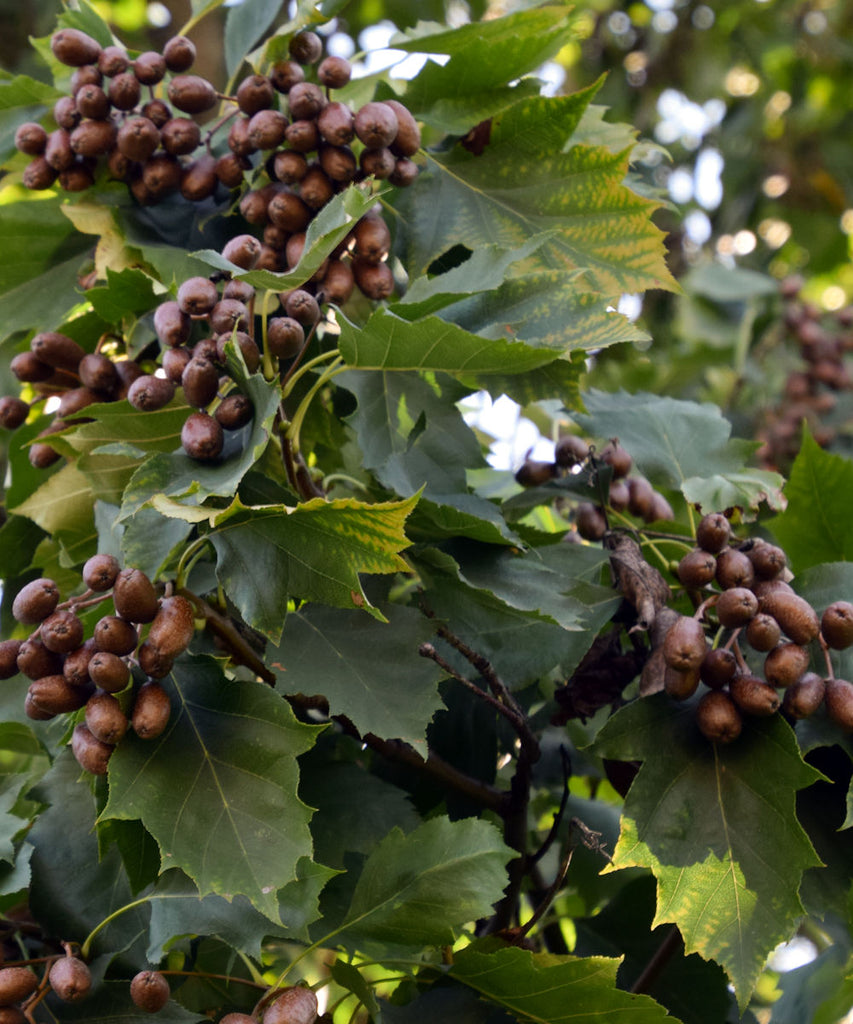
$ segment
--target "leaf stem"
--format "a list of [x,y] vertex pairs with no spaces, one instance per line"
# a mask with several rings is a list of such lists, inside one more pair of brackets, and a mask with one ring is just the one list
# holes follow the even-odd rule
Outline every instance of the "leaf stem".
[[184,586],[197,556],[200,555],[204,548],[209,542],[209,535],[206,534],[198,537],[185,548],[180,558],[175,574],[175,578],[176,587],[180,589]]
[[282,400],[286,399],[292,392],[295,385],[302,376],[311,371],[314,367],[332,359],[336,359],[340,355],[339,350],[336,348],[326,352],[322,353],[314,357],[303,365],[293,376],[288,376],[294,367],[291,367],[285,380],[286,382],[282,391]]
[[338,373],[348,368],[342,364],[342,360],[339,355],[323,372],[301,400],[286,430],[285,438],[291,443],[294,453],[299,453],[299,437],[302,424],[312,401],[318,392]]
[[81,945],[80,950],[81,959],[88,960],[91,950],[92,943],[97,935],[106,927],[120,916],[129,911],[150,902],[154,894],[150,894],[122,906],[114,911],[100,922],[89,934]]

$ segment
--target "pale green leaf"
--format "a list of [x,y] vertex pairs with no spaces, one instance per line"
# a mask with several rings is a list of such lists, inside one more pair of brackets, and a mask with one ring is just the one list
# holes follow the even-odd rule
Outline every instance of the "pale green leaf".
[[390,573],[409,570],[399,552],[409,545],[404,532],[405,520],[419,499],[417,494],[404,501],[368,504],[349,499],[326,501],[317,498],[292,508],[283,505],[249,508],[236,501],[215,520],[210,540],[217,554],[217,577],[246,620],[276,643],[280,637],[289,599],[300,599],[350,609],[363,608],[381,620],[383,615],[371,605],[362,588],[358,573]]

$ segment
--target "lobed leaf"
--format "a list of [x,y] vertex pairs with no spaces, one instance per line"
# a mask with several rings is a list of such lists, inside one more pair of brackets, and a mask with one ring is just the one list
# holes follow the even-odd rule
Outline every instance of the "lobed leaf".
[[315,499],[292,508],[284,505],[249,508],[236,499],[229,509],[212,519],[210,540],[217,554],[217,577],[248,623],[277,643],[284,624],[288,600],[295,598],[348,609],[363,608],[382,621],[385,617],[369,603],[359,580],[359,573],[392,573],[409,569],[399,552],[409,544],[404,532],[405,520],[418,500],[416,495],[404,501],[367,504],[350,499],[332,500]]
[[297,796],[298,770],[295,758],[313,745],[317,729],[298,723],[288,705],[263,683],[227,680],[213,659],[183,657],[165,684],[172,703],[172,716],[164,734],[147,742],[129,734],[111,757],[109,770],[110,792],[101,818],[139,819],[156,840],[161,852],[161,872],[178,866],[196,883],[200,895],[216,894],[228,900],[243,894],[259,912],[276,921],[278,912],[277,891],[296,878],[299,858],[311,856],[310,811]]
[[660,694],[633,702],[616,713],[600,732],[593,749],[601,756],[619,760],[643,761],[625,801],[620,837],[609,870],[631,867],[651,868],[658,882],[657,909],[653,926],[669,921],[679,926],[687,953],[696,952],[723,965],[728,974],[743,1009],[772,948],[789,938],[803,909],[797,892],[802,871],[820,862],[795,815],[794,794],[820,776],[802,760],[792,729],[779,718],[747,720],[742,735],[728,747],[709,743],[700,736],[694,721],[695,701],[679,704]]

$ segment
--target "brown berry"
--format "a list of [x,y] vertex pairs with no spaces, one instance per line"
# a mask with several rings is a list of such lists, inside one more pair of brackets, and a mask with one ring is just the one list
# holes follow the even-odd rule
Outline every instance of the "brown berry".
[[110,692],[99,692],[92,695],[85,704],[85,723],[94,737],[107,744],[114,745],[122,739],[127,730],[129,724],[118,700]]
[[130,982],[130,994],[132,1002],[139,1008],[150,1013],[158,1013],[170,999],[170,986],[164,975],[156,971],[143,971],[136,974]]
[[721,513],[711,513],[703,517],[698,524],[696,534],[696,544],[704,550],[714,554],[721,552],[727,546],[731,533],[731,527],[728,519]]
[[589,455],[589,444],[582,438],[576,435],[567,434],[559,438],[555,445],[555,461],[558,466],[565,468],[570,468],[586,461]]
[[0,679],[7,679],[11,678],[19,672],[17,664],[17,659],[22,641],[17,639],[0,640]]
[[251,270],[256,264],[261,251],[261,244],[255,236],[248,234],[241,234],[229,240],[222,250],[222,256],[238,267],[245,270]]
[[165,657],[174,658],[187,649],[194,633],[195,626],[194,619],[195,615],[193,606],[190,601],[179,595],[165,598],[161,601],[160,608],[151,625],[147,638],[149,643],[156,647]]
[[172,72],[183,72],[188,70],[195,60],[196,54],[195,44],[185,36],[175,36],[168,40],[163,49],[163,56],[168,70]]
[[0,427],[11,430],[16,429],[25,422],[29,414],[30,408],[29,404],[14,396],[3,396],[0,400]]
[[28,967],[5,967],[0,970],[0,1005],[6,1006],[23,1001],[38,988],[38,977]]
[[211,461],[217,459],[221,454],[224,443],[222,428],[215,418],[205,412],[197,411],[190,414],[184,424],[181,431],[181,441],[184,451],[190,458],[201,461]]
[[151,374],[143,374],[134,381],[128,390],[127,397],[128,402],[135,408],[141,411],[148,412],[159,410],[165,406],[174,398],[175,390],[174,383],[168,379]]
[[677,574],[679,580],[683,586],[693,589],[697,589],[705,586],[714,580],[716,569],[716,558],[711,554],[698,547],[684,555],[678,563]]
[[667,665],[664,672],[664,689],[669,696],[680,701],[689,699],[697,690],[700,679],[699,669],[693,669],[685,671],[680,671]]
[[780,626],[772,616],[760,611],[747,625],[746,636],[747,641],[756,651],[765,652],[772,650],[779,642],[782,634]]
[[738,628],[747,624],[757,614],[759,605],[758,600],[750,589],[743,587],[736,587],[727,590],[719,595],[715,607],[718,619],[721,625],[727,628]]
[[157,593],[149,577],[139,569],[127,568],[118,573],[113,590],[113,599],[117,615],[129,622],[145,623],[153,620],[159,608]]
[[159,683],[149,681],[141,686],[136,696],[131,719],[131,724],[136,734],[142,739],[152,739],[162,734],[168,723],[171,713],[171,706],[168,695]]
[[187,341],[190,335],[192,324],[191,319],[188,314],[184,313],[177,302],[173,300],[168,300],[157,307],[154,314],[154,329],[161,344],[172,347],[180,345]]
[[63,660],[62,656],[54,652],[49,651],[39,639],[30,638],[21,642],[16,661],[18,671],[33,680],[60,673],[63,669]]
[[214,417],[225,430],[237,430],[249,423],[254,415],[254,408],[250,398],[238,392],[234,392],[226,397],[215,410]]
[[262,1024],[314,1024],[318,1015],[318,1005],[316,996],[309,988],[297,986],[287,990],[279,996],[263,1011]]
[[853,644],[853,604],[846,601],[837,601],[827,607],[821,618],[820,631],[825,641],[830,648],[837,650],[843,650]]
[[[103,775],[107,772],[109,760],[115,747],[103,742],[95,737],[84,722],[80,722],[74,728],[71,745],[74,756],[83,769],[94,775]],[[62,985],[62,990],[57,989],[54,983],[54,970],[62,961],[58,961],[50,971],[50,980],[60,997],[69,1001],[83,997],[88,991],[85,974],[79,970],[64,968],[57,972],[57,984]],[[79,995],[69,996],[63,995],[63,992],[79,992]]]
[[742,673],[735,676],[729,684],[729,693],[740,710],[747,714],[760,717],[768,716],[776,712],[780,706],[781,700],[775,689],[763,680],[748,673]]
[[78,647],[82,643],[84,630],[82,622],[72,610],[66,608],[55,611],[41,623],[39,634],[43,643],[48,650],[61,654],[66,654]]
[[818,708],[825,698],[825,681],[815,672],[806,672],[802,677],[785,690],[781,710],[788,716],[797,720],[811,716]]
[[667,665],[680,671],[686,671],[699,668],[707,650],[707,645],[703,627],[700,621],[689,616],[680,616],[667,632],[663,645],[664,658]]
[[387,103],[372,101],[365,104],[357,111],[354,121],[355,132],[359,139],[369,148],[375,149],[383,147],[390,147],[395,140],[399,129],[397,117],[394,111]]
[[725,744],[732,742],[741,734],[743,722],[739,710],[727,692],[720,690],[713,690],[704,695],[699,702],[696,713],[696,723],[703,735],[710,741]]
[[590,502],[580,502],[575,511],[574,522],[578,534],[582,539],[592,542],[600,541],[607,531],[607,522],[603,512],[599,507]]
[[52,580],[45,577],[34,580],[22,587],[14,599],[12,607],[12,613],[15,619],[22,624],[31,625],[39,623],[53,613],[59,601],[59,593],[56,583]]
[[302,65],[313,64],[317,63],[322,56],[322,42],[319,36],[313,31],[303,30],[292,36],[288,44],[289,55],[295,61]]
[[754,579],[754,571],[751,561],[743,552],[731,548],[727,548],[717,555],[717,565],[715,574],[718,584],[724,589],[744,587],[750,587]]
[[397,134],[391,145],[391,150],[396,156],[405,158],[410,157],[417,152],[421,144],[421,133],[416,121],[412,114],[403,104],[396,100],[385,100],[386,105],[393,110],[397,119],[398,127]]
[[826,679],[825,684],[825,702],[828,714],[832,721],[847,733],[853,732],[853,683],[842,679]]
[[352,67],[349,61],[344,58],[336,56],[327,56],[320,63],[317,69],[317,76],[320,83],[330,89],[339,89],[346,85],[350,80],[352,72]]
[[217,104],[217,96],[216,91],[211,83],[202,77],[195,75],[180,74],[174,76],[169,83],[167,91],[170,102],[178,109],[186,113],[194,114],[203,113]]
[[724,648],[717,648],[707,651],[700,665],[700,678],[709,688],[718,690],[728,685],[737,672],[737,660],[732,651]]
[[772,591],[760,600],[761,609],[775,618],[781,627],[783,634],[796,644],[805,645],[817,637],[820,631],[820,621],[815,611],[807,601],[792,592]]
[[96,40],[82,31],[72,28],[63,28],[52,35],[50,42],[51,50],[58,61],[66,66],[77,67],[97,63],[101,53],[101,46]]
[[127,664],[116,654],[104,651],[97,651],[90,660],[88,667],[89,677],[95,685],[108,693],[117,693],[125,689],[130,679],[130,670]]
[[764,663],[764,674],[767,682],[771,685],[778,688],[786,688],[792,685],[805,673],[808,668],[810,657],[808,649],[793,643],[782,643],[769,652]]

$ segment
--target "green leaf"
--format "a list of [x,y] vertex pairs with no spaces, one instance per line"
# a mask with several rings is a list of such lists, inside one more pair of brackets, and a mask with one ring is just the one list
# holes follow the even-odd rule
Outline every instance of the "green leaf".
[[784,548],[794,571],[798,572],[821,563],[853,560],[853,535],[848,527],[850,510],[853,499],[853,460],[825,452],[814,440],[808,429],[804,428],[802,447],[793,464],[785,492],[788,508],[773,520],[772,529],[778,541]]
[[620,961],[602,957],[580,958],[542,953],[534,953],[515,947],[507,947],[484,953],[475,944],[457,953],[450,971],[451,976],[522,1019],[551,1024],[585,1024],[593,1020],[598,1024],[644,1024],[659,1021],[678,1023],[665,1009],[648,996],[625,992],[616,987],[616,972]]
[[[456,244],[473,250],[485,242],[511,249],[545,230],[557,228],[557,240],[545,243],[524,266],[525,272],[559,270],[565,273],[585,271],[584,291],[598,291],[607,297],[652,288],[676,287],[664,263],[661,233],[649,220],[656,203],[637,195],[624,185],[629,153],[613,154],[603,149],[568,145],[569,138],[597,86],[569,96],[556,98],[537,97],[521,101],[492,121],[489,143],[479,157],[458,146],[441,157],[429,155],[427,169],[417,179],[403,208],[410,227],[409,273],[423,274],[432,262]],[[432,214],[437,208],[443,211],[439,221]]]
[[27,792],[49,767],[49,760],[40,741],[28,726],[6,721],[0,723],[0,748],[5,753],[0,768],[0,859],[11,864],[15,861],[15,840],[30,823],[31,819],[37,810],[37,806],[24,798]]
[[[507,552],[497,555],[487,549],[474,549],[467,559],[463,551],[454,551],[459,576],[443,562],[436,562],[428,551],[415,561],[425,581],[424,598],[428,607],[473,649],[487,657],[505,684],[514,690],[534,681],[559,665],[563,673],[571,672],[585,654],[599,629],[611,618],[621,599],[611,588],[597,585],[602,559],[600,550],[589,557],[586,550],[577,560],[569,546],[553,545],[523,555]],[[471,667],[461,663],[458,667],[467,674]]]
[[470,819],[452,822],[447,817],[435,817],[406,836],[396,828],[380,843],[364,865],[339,937],[350,948],[368,949],[372,945],[417,948],[452,943],[464,925],[491,913],[493,904],[499,900],[506,882],[505,865],[515,854],[503,842],[497,829],[482,820]]
[[430,61],[408,85],[405,98],[406,105],[419,118],[449,134],[462,135],[479,122],[500,112],[517,98],[517,91],[507,84],[535,70],[552,57],[569,41],[569,17],[566,6],[554,4],[501,17],[425,34],[421,24],[414,31],[395,36],[390,45],[396,48],[418,52],[449,54],[451,59],[443,65]]
[[247,53],[267,30],[281,9],[281,0],[244,0],[241,4],[229,7],[227,15],[224,35],[225,47],[226,69],[229,77],[233,76],[243,62]]
[[307,926],[318,917],[318,900],[320,891],[335,871],[314,863],[307,857],[301,857],[296,864],[296,877],[278,892],[281,921],[271,920],[258,912],[244,896],[236,896],[228,901],[217,895],[199,896],[198,888],[182,871],[175,869],[165,872],[158,880],[151,895],[150,942],[147,955],[152,963],[158,963],[178,937],[200,935],[216,937],[248,955],[260,960],[262,939],[271,935],[307,942]]
[[707,743],[698,732],[694,721],[696,700],[679,705],[662,694],[638,700],[617,712],[600,732],[593,748],[603,757],[644,762],[625,800],[620,838],[609,871],[627,867],[650,867],[658,881],[657,910],[653,926],[669,921],[678,925],[688,951],[719,962],[727,971],[742,1009],[748,1000],[771,949],[790,938],[803,907],[797,894],[801,872],[820,863],[795,814],[794,792],[814,782],[819,773],[802,761],[793,732],[780,718],[748,720],[739,739],[728,747]]
[[588,414],[576,416],[579,423],[596,437],[617,437],[632,456],[637,468],[653,482],[680,489],[687,500],[701,504],[704,512],[719,511],[738,505],[748,513],[765,500],[776,510],[785,506],[781,491],[783,480],[778,474],[744,468],[745,460],[758,445],[730,438],[731,426],[717,406],[710,403],[698,403],[644,393],[632,395],[622,390],[614,393],[592,390],[583,395]]
[[436,316],[428,316],[413,322],[403,319],[386,308],[375,311],[363,327],[357,327],[339,313],[338,320],[342,328],[339,347],[345,362],[353,368],[390,371],[433,370],[466,376],[484,374],[526,372],[550,363],[556,356],[550,351],[531,347],[519,342],[489,339],[469,332]]
[[50,535],[59,536],[93,532],[93,508],[94,500],[89,482],[74,463],[66,463],[28,498],[13,509],[15,515],[26,516]]
[[393,606],[382,607],[387,621],[367,620],[360,613],[308,605],[288,615],[279,650],[268,650],[266,660],[278,677],[278,689],[287,694],[320,692],[328,699],[331,715],[345,714],[362,735],[369,732],[385,738],[396,738],[423,745],[427,726],[435,711],[443,706],[436,686],[441,674],[434,663],[418,656],[418,647],[434,634],[434,624],[412,609]]
[[121,325],[135,314],[140,314],[150,310],[158,304],[158,298],[155,294],[152,279],[140,270],[131,268],[116,272],[107,268],[107,284],[89,289],[85,294],[97,314],[110,324]]
[[[63,749],[50,770],[34,790],[34,797],[50,805],[37,818],[27,837],[27,844],[32,844],[30,906],[40,922],[53,933],[82,943],[89,932],[115,911],[131,902],[132,894],[118,849],[112,848],[101,858],[95,831],[96,802],[87,776],[81,777],[81,770],[69,749]],[[149,917],[148,907],[139,906],[117,916],[95,937],[92,947],[93,955],[124,953],[122,960],[138,969],[145,965],[144,943]]]
[[407,833],[413,831],[421,821],[406,793],[401,789],[369,772],[360,760],[345,761],[332,759],[321,741],[301,762],[302,774],[299,793],[309,806],[317,808],[311,822],[315,860],[334,868],[345,869],[348,854],[370,854],[379,841],[395,827]]
[[495,505],[468,492],[467,470],[484,464],[479,442],[454,403],[467,392],[446,377],[432,383],[413,372],[385,373],[352,370],[340,374],[335,382],[357,396],[358,408],[346,420],[354,429],[363,454],[363,466],[373,471],[381,484],[403,497],[408,497],[423,488],[424,497],[438,505],[450,507],[449,516],[454,516],[478,533],[483,530],[482,520],[489,524],[487,540],[502,535],[505,540],[515,541]]
[[383,615],[369,603],[358,577],[359,573],[392,573],[409,569],[399,552],[409,544],[404,533],[404,522],[417,501],[417,495],[405,501],[368,504],[349,499],[329,501],[315,499],[292,508],[284,505],[248,508],[236,500],[229,509],[214,518],[210,540],[217,553],[217,577],[246,620],[276,643],[281,634],[288,600],[295,598],[349,609],[363,608],[382,621]]
[[52,104],[64,94],[55,87],[26,75],[13,75],[4,69],[0,69],[0,110],[9,110],[17,107],[32,106],[41,106],[46,107]]
[[217,664],[210,659],[183,657],[165,684],[172,703],[172,717],[164,734],[151,741],[128,735],[116,750],[109,767],[110,791],[103,818],[140,819],[159,844],[163,870],[178,866],[195,881],[202,896],[212,893],[229,899],[242,894],[263,914],[274,919],[278,911],[277,890],[295,878],[300,857],[310,856],[309,809],[295,796],[298,774],[296,757],[313,744],[317,729],[297,723],[288,705],[263,683],[226,680]]
[[267,289],[277,292],[290,290],[299,287],[312,277],[331,253],[343,240],[352,229],[354,225],[376,202],[376,195],[367,188],[352,185],[329,201],[311,221],[307,230],[303,253],[297,266],[286,272],[280,273],[263,270],[245,271],[224,258],[218,251],[209,249],[201,250],[191,255],[218,269],[228,271],[236,278],[244,280],[258,289]]

